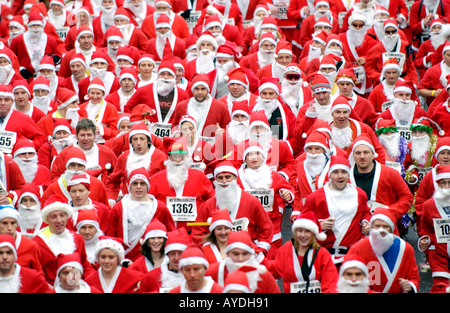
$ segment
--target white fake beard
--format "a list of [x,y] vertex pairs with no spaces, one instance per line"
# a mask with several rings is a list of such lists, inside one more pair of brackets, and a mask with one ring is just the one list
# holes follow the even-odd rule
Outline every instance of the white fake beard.
[[134,152],[133,148],[131,148],[127,159],[126,166],[127,172],[127,176],[135,169],[137,169],[143,167],[148,170],[150,164],[151,158],[148,154],[148,152],[143,155],[140,155]]
[[365,27],[358,29],[354,29],[353,27],[349,27],[348,32],[347,30],[348,34],[347,37],[350,44],[352,44],[356,47],[357,47],[361,46],[364,42],[366,32],[366,28]]
[[309,48],[309,52],[307,57],[307,61],[309,62],[315,58],[319,58],[320,57],[322,53],[321,54],[321,49],[310,45]]
[[92,264],[96,263],[96,259],[95,254],[96,246],[99,239],[99,236],[103,235],[103,233],[102,231],[98,229],[94,236],[90,239],[89,240],[85,240],[85,247],[87,256],[87,260]]
[[299,91],[301,87],[302,89],[302,84],[300,80],[294,84],[292,84],[288,81],[286,79],[281,82],[281,96],[284,102],[288,104],[290,107],[294,107],[298,109],[299,103],[298,104],[299,96]]
[[212,34],[214,37],[216,41],[219,46],[224,44],[226,43],[226,39],[223,35],[223,34],[219,32],[220,33],[212,33]]
[[82,171],[78,171],[70,170],[66,169],[66,171],[60,176],[63,178],[67,181],[69,181],[74,175],[83,174],[85,173]]
[[73,234],[69,232],[70,231],[66,229],[63,233],[59,235],[55,234],[50,235],[49,239],[48,240],[48,245],[49,247],[56,256],[60,254],[70,254],[74,252],[76,248],[76,247]]
[[445,37],[440,34],[442,33],[436,33],[434,32],[430,34],[430,41],[434,49],[436,49],[441,45],[446,42],[446,38]]
[[215,52],[209,51],[209,53],[205,55],[203,52],[199,52],[198,55],[196,63],[196,68],[198,73],[208,73],[214,70],[215,68],[214,60],[215,56]]
[[[229,210],[230,215],[234,210],[239,201],[237,198],[237,192],[239,187],[236,180],[234,180],[231,182],[223,185],[214,180],[216,203],[220,210],[225,209]],[[226,185],[226,187],[223,186]]]
[[249,138],[249,120],[240,122],[239,121],[231,120],[229,124],[227,130],[227,132],[230,137],[233,141],[234,144],[237,144]]
[[336,49],[330,48],[326,48],[325,51],[324,55],[331,54],[335,55],[336,56],[341,57],[342,55],[342,49]]
[[53,10],[50,9],[47,13],[48,17],[48,21],[56,28],[60,28],[64,27],[65,21],[65,11],[63,10],[60,15],[59,13],[58,15],[54,14]]
[[251,189],[256,189],[260,190],[261,189],[265,190],[269,189],[272,185],[272,178],[271,173],[272,171],[270,167],[265,164],[264,164],[257,169],[253,169],[247,168],[244,171],[244,178],[246,182],[250,185]]
[[227,81],[226,77],[228,72],[228,71],[234,67],[234,63],[233,61],[229,61],[223,64],[217,63],[216,62],[217,73],[217,77],[220,84],[221,82],[226,83]]
[[272,72],[272,77],[279,78],[280,81],[284,81],[285,67],[286,66],[282,65],[275,61],[274,64],[274,66],[272,68],[273,74]]
[[325,154],[321,153],[313,154],[308,152],[307,151],[306,156],[304,163],[307,170],[311,177],[314,177],[320,174],[323,170],[327,162],[327,158]]
[[318,118],[324,121],[329,122],[333,120],[330,110],[332,104],[330,103],[326,105],[322,105],[314,101],[314,106],[318,115],[317,118]]
[[9,293],[19,293],[21,285],[21,280],[20,276],[14,273],[13,275],[6,277],[0,277],[0,293],[4,294]]
[[60,139],[51,139],[52,143],[52,144],[58,153],[59,153],[65,148],[75,143],[75,139],[71,136],[68,137]]
[[93,79],[97,77],[104,81],[105,78],[107,73],[107,69],[100,69],[93,67],[90,68],[90,73],[91,79]]
[[178,163],[168,159],[165,162],[167,173],[167,179],[169,183],[169,185],[175,189],[182,187],[187,180],[188,176],[188,172],[190,164],[187,159],[184,161]]
[[255,140],[260,144],[263,149],[263,151],[267,154],[271,147],[272,138],[272,134],[271,130],[267,130],[263,133],[260,133],[258,136],[257,134],[250,131],[249,134],[249,139],[251,140]]
[[31,207],[26,207],[21,204],[18,208],[19,215],[18,219],[18,223],[23,231],[35,229],[38,225],[37,224],[41,219],[42,216],[41,211],[40,205],[36,205]]
[[337,73],[338,72],[334,71],[329,73],[325,73],[319,72],[325,77],[326,77],[331,87],[332,86],[333,86],[335,82],[335,79],[337,75]]
[[347,280],[343,277],[339,277],[337,284],[337,289],[339,293],[366,293],[369,289],[369,281],[367,277],[366,276],[363,280],[354,282],[350,280]]
[[442,188],[438,186],[437,186],[433,194],[433,198],[437,204],[444,206],[448,206],[450,203],[450,189],[448,188]]
[[[122,25],[118,26],[122,34],[123,38],[123,43],[124,45],[128,45],[134,29],[134,25],[131,23],[130,23],[126,25]],[[170,31],[169,32],[170,34]],[[157,34],[158,36],[158,33]],[[165,41],[164,42],[165,44]]]
[[[381,228],[379,229],[371,229],[369,236],[371,240],[371,244],[374,251],[376,255],[381,256],[390,248],[393,243],[394,239],[395,238],[393,234]],[[382,233],[386,234],[383,238]]]
[[115,5],[111,7],[105,7],[101,6],[101,10],[103,18],[104,23],[107,25],[113,25],[114,23],[114,17],[117,7]]
[[373,25],[375,33],[379,41],[383,39],[385,35],[384,28],[384,19],[375,19],[374,21],[374,25]]
[[192,116],[199,123],[204,121],[206,117],[207,111],[207,105],[209,102],[209,95],[208,98],[203,101],[199,102],[193,96],[191,99],[188,104],[187,113],[187,114]]
[[[225,258],[225,265],[228,271],[228,273],[231,273],[243,266],[251,266],[256,268],[260,265],[256,259],[256,255],[251,255],[249,259],[247,261],[243,262],[233,262],[230,257]],[[256,269],[255,271],[251,271],[246,273],[248,279],[250,292],[254,292],[257,288],[258,283],[261,279],[261,278],[258,271]]]
[[426,5],[424,6],[431,9],[435,7],[439,1],[437,0],[424,0],[423,3],[423,5]]
[[259,97],[258,96],[256,107],[257,105],[258,109],[263,109],[266,116],[269,121],[272,115],[272,114],[277,107],[278,103],[277,99],[276,98],[272,100],[266,99],[262,99]]
[[174,79],[157,79],[156,82],[156,87],[157,93],[165,97],[166,96],[173,91],[176,86],[176,80]]
[[186,61],[188,62],[193,60],[197,58],[198,57],[198,53],[197,52],[189,51],[186,55]]
[[414,115],[414,111],[415,102],[412,100],[403,100],[396,98],[394,98],[394,102],[390,108],[393,118],[401,125],[407,125],[411,123]]
[[171,37],[172,31],[170,30],[164,34],[162,34],[158,31],[156,31],[156,46],[158,54],[162,60],[162,58],[163,54],[166,43],[166,39]]
[[0,66],[0,84],[4,84],[6,81],[12,70],[12,66],[13,65],[9,64],[5,66]]
[[265,66],[273,63],[274,61],[274,56],[275,50],[266,51],[258,50],[257,54],[258,62],[260,67],[264,67]]
[[346,127],[342,129],[331,126],[332,130],[332,140],[333,144],[342,149],[344,149],[348,147],[352,144],[353,140],[352,135],[353,135],[353,131],[350,127]]
[[182,273],[180,272],[176,272],[169,270],[168,269],[168,257],[165,257],[161,266],[161,280],[160,278],[162,288],[173,288],[180,285],[180,284],[184,282],[184,277]]
[[382,41],[387,52],[392,52],[397,44],[399,37],[398,33],[393,35],[385,35]]
[[258,34],[260,30],[260,26],[262,25],[263,20],[264,19],[257,16],[256,15],[253,19],[254,32],[255,36]]
[[14,160],[18,165],[26,182],[31,183],[34,179],[38,169],[38,163],[37,165],[38,158],[36,153],[33,157],[25,160],[19,157],[15,157],[13,158]]
[[49,95],[47,96],[37,96],[33,97],[32,103],[34,107],[38,108],[40,110],[45,114],[47,114],[48,113],[51,100],[50,96]]
[[138,202],[140,201],[132,201],[129,205],[127,212],[127,219],[129,223],[136,227],[141,227],[146,225],[151,219],[154,213],[152,209],[151,211],[152,202],[148,201]]
[[388,154],[393,160],[397,160],[400,154],[400,150],[399,146],[400,140],[400,133],[396,132],[389,135],[385,134],[380,134],[378,138],[380,142],[385,148]]
[[428,134],[421,136],[416,136],[412,135],[411,140],[411,158],[421,164],[425,163],[426,159],[426,154],[429,150],[431,146],[430,138]]

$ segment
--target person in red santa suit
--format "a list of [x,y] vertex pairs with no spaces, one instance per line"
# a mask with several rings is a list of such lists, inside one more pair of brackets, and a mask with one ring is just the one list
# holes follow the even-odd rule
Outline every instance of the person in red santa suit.
[[[237,2],[234,2],[230,0],[213,0],[209,5],[218,10],[221,15],[221,20],[232,25],[235,25],[238,29],[240,34],[244,33],[243,32],[243,15],[240,10],[240,7]],[[207,17],[207,8],[204,8],[197,22],[196,27],[204,24]]]
[[[150,193],[158,200],[164,203],[170,211],[174,220],[176,228],[180,228],[184,227],[190,234],[191,228],[188,222],[193,222],[200,206],[207,200],[214,196],[214,189],[210,181],[203,171],[192,167],[192,160],[189,156],[189,149],[187,145],[186,140],[182,138],[175,138],[169,141],[170,145],[167,150],[168,158],[165,162],[165,169],[157,173],[150,178]],[[185,202],[192,210],[188,212],[181,211],[179,208]]]
[[145,1],[141,0],[126,0],[128,1],[124,1],[123,7],[129,9],[134,15],[133,19],[137,24],[137,28],[139,28],[140,29],[146,17],[154,13],[155,11],[155,7]]
[[85,277],[94,270],[87,260],[84,240],[82,236],[66,228],[67,221],[72,213],[72,208],[67,204],[65,199],[53,194],[46,202],[42,210],[42,216],[44,221],[49,225],[40,230],[38,234],[32,239],[39,247],[41,253],[39,259],[43,269],[47,282],[53,286],[56,276],[56,259],[59,254],[68,254],[76,252],[80,255],[84,271]]
[[267,259],[274,259],[278,251],[282,244],[281,231],[282,221],[286,207],[286,205],[291,205],[294,201],[294,189],[283,176],[270,168],[266,163],[266,155],[261,146],[255,141],[250,141],[248,146],[244,152],[243,159],[244,162],[238,170],[238,184],[242,189],[258,198],[269,216],[273,225],[273,236],[270,249],[267,255]]
[[398,171],[404,179],[405,177],[405,161],[407,153],[407,147],[408,143],[404,137],[402,137],[393,119],[386,119],[380,118],[377,122],[375,126],[375,132],[379,141],[384,149],[386,158],[385,163],[388,166],[392,167]]
[[384,22],[384,30],[385,34],[384,38],[368,51],[366,63],[366,67],[365,67],[368,78],[373,81],[374,86],[378,85],[381,81],[381,72],[385,61],[394,56],[399,58],[400,68],[403,70],[401,75],[405,80],[410,81],[416,86],[418,85],[419,81],[417,72],[415,69],[411,54],[408,53],[406,49],[408,42],[405,42],[399,35],[398,30],[399,28],[397,22],[391,18]]
[[172,61],[167,60],[160,63],[158,69],[156,81],[140,88],[133,95],[124,107],[124,113],[131,113],[135,107],[141,104],[145,104],[157,113],[146,117],[151,122],[168,123],[173,124],[173,113],[179,102],[190,98],[189,97],[188,93],[184,90],[176,85],[176,71]]
[[153,70],[157,68],[156,63],[154,60],[154,56],[149,54],[143,54],[139,59],[137,66],[139,70],[139,74],[138,75],[139,81],[137,87],[138,88],[145,86],[155,81],[156,79],[156,72],[155,74]]
[[436,179],[437,186],[432,198],[425,201],[422,208],[423,213],[421,220],[421,230],[418,241],[419,249],[427,254],[433,278],[433,284],[430,291],[432,293],[445,292],[445,288],[448,287],[450,274],[448,266],[449,262],[448,242],[445,242],[443,228],[439,225],[445,225],[445,219],[449,217],[448,206],[449,202],[448,198],[450,177],[450,166],[443,166],[438,168]]
[[136,261],[129,265],[129,268],[140,272],[145,274],[156,268],[160,267],[164,261],[165,255],[165,248],[168,237],[167,233],[167,227],[157,219],[154,219],[147,225],[144,236],[141,240],[141,254],[136,260]]
[[156,37],[156,33],[155,26],[159,17],[163,14],[165,14],[169,17],[170,21],[170,26],[174,35],[180,39],[185,40],[189,35],[189,28],[187,23],[185,19],[180,15],[174,12],[174,5],[171,0],[156,0],[154,5],[155,9],[155,12],[147,16],[142,22],[141,29],[145,34],[149,40]]
[[178,103],[173,113],[172,125],[179,125],[183,116],[188,115],[193,117],[197,124],[197,133],[199,137],[214,138],[215,136],[215,132],[220,128],[225,129],[228,124],[231,120],[227,105],[219,100],[215,99],[211,93],[212,87],[210,77],[206,74],[197,74],[193,77],[191,90],[193,94],[191,98]]
[[89,177],[86,173],[74,175],[67,183],[67,187],[70,197],[69,204],[72,208],[73,212],[70,218],[68,219],[67,228],[74,231],[77,231],[77,225],[79,220],[79,216],[82,211],[93,210],[98,217],[100,230],[104,233],[108,233],[108,219],[110,208],[104,204],[94,201],[90,198],[91,190],[91,185]]
[[247,68],[253,71],[254,74],[256,75],[258,71],[265,66],[273,63],[274,59],[276,44],[277,42],[272,32],[265,32],[261,37],[256,44],[258,45],[258,50],[250,53],[240,59],[239,64],[242,68]]
[[208,260],[209,264],[211,264],[222,261],[227,257],[225,251],[228,241],[229,235],[233,228],[233,224],[231,220],[230,215],[227,209],[221,209],[213,212],[209,224],[209,233],[202,239],[201,246],[205,254],[205,258]]
[[87,77],[88,66],[85,59],[84,54],[80,53],[73,54],[69,64],[71,75],[67,77],[60,80],[59,87],[68,89],[78,94],[79,90],[78,85],[81,80]]
[[11,205],[2,205],[0,208],[0,235],[10,235],[14,239],[17,252],[17,259],[16,261],[20,266],[36,270],[37,271],[43,273],[43,270],[39,258],[40,253],[39,248],[32,239],[25,234],[21,233],[18,227],[18,222],[21,214]]
[[55,112],[57,108],[56,98],[51,98],[50,91],[50,87],[51,81],[47,78],[43,76],[38,76],[29,86],[32,93],[31,105],[36,108],[42,111],[46,115]]
[[0,252],[2,256],[3,264],[1,274],[2,279],[0,283],[0,289],[2,293],[48,293],[51,289],[44,277],[42,273],[35,270],[20,266],[17,262],[17,252],[14,240],[10,235],[4,234],[6,235],[0,235]]
[[0,157],[0,165],[2,169],[2,173],[6,173],[1,178],[2,187],[4,190],[0,196],[0,204],[4,204],[3,205],[12,203],[17,200],[17,196],[20,192],[21,188],[25,185],[26,182],[21,172],[20,168],[17,164],[13,159],[13,158],[1,152]]
[[[250,75],[247,70],[241,67],[234,67],[236,68],[229,69],[225,77],[228,94],[219,99],[221,101],[227,104],[228,109],[231,115],[233,104],[235,102],[246,101],[248,106],[252,106],[256,103],[257,95],[251,91],[250,86],[250,81],[249,77]],[[259,87],[259,81],[258,84]]]
[[[52,0],[49,4],[50,8],[47,12],[47,16],[48,22],[52,24],[56,29],[69,28],[75,25],[76,21],[76,15],[70,11],[65,9],[65,5],[64,1],[58,0]],[[63,36],[61,39],[65,39]]]
[[23,79],[20,73],[19,65],[17,57],[10,49],[5,47],[5,48],[0,49],[0,84],[12,85],[15,80],[19,80]]
[[413,196],[406,183],[398,171],[390,167],[375,160],[376,152],[371,140],[366,134],[361,134],[354,141],[349,157],[352,167],[350,173],[350,181],[352,185],[357,186],[364,190],[368,200],[368,204],[372,210],[377,207],[389,207],[389,210],[395,218],[395,223],[399,226],[395,228],[395,233],[399,234],[405,230],[409,225],[409,221],[407,213],[413,201]]
[[225,247],[226,258],[222,261],[211,264],[207,270],[206,275],[211,276],[219,285],[224,286],[226,280],[229,274],[241,268],[252,267],[254,269],[246,273],[249,283],[251,293],[280,293],[280,289],[277,284],[274,277],[264,264],[267,263],[267,260],[260,261],[258,257],[258,252],[257,247],[253,241],[248,231],[243,230],[241,231],[232,231],[230,232],[226,248]]
[[273,226],[267,213],[258,199],[240,188],[237,182],[238,172],[231,162],[225,160],[218,162],[214,170],[214,176],[215,196],[210,198],[200,207],[195,221],[196,225],[192,229],[191,235],[194,241],[200,243],[203,237],[208,233],[208,229],[204,226],[196,226],[207,222],[213,211],[227,208],[230,212],[230,217],[238,230],[248,230],[253,240],[257,241],[258,251],[266,254],[270,248],[270,244],[273,236]]
[[24,113],[14,109],[13,110],[14,98],[12,86],[8,85],[0,85],[0,98],[5,103],[0,111],[0,129],[7,132],[8,137],[12,138],[4,143],[8,145],[3,147],[4,152],[11,153],[14,143],[23,137],[27,138],[33,141],[36,149],[37,150],[44,144],[46,140],[40,129],[32,119],[31,117]]
[[446,26],[444,26],[448,24],[441,19],[432,18],[427,27],[425,31],[429,33],[426,37],[420,40],[424,40],[419,46],[414,59],[414,64],[419,71],[419,77],[423,78],[426,70],[432,66],[432,60],[436,51],[439,47],[445,43],[448,32]]
[[[119,28],[122,34],[123,38],[122,44],[125,46],[129,46],[134,47],[142,53],[146,52],[148,40],[146,36],[142,30],[138,28],[138,24],[135,20],[135,16],[134,15],[129,8],[119,7],[116,11],[114,15],[114,25]],[[103,46],[105,46],[106,41],[106,37],[105,35]]]
[[[88,5],[84,5],[73,11],[76,15],[76,19],[75,24],[70,27],[68,31],[64,40],[64,46],[67,52],[75,48],[78,28],[83,25],[92,28],[92,21],[94,14],[92,6]],[[72,2],[78,2],[77,0]]]
[[45,116],[44,112],[37,108],[33,106],[30,100],[32,96],[30,90],[30,88],[26,80],[16,80],[13,85],[14,103],[12,109],[19,111],[26,114],[31,117],[32,120],[36,123],[43,117]]
[[369,271],[367,266],[359,255],[351,254],[353,255],[348,254],[344,256],[344,259],[339,269],[339,276],[337,284],[337,293],[375,293],[369,286]]
[[116,109],[119,114],[122,113],[126,104],[131,97],[136,91],[138,82],[137,70],[133,67],[124,67],[121,71],[119,77],[119,82],[121,87],[116,91],[107,95],[104,99],[107,103],[111,103]]
[[117,9],[123,5],[118,3],[114,0],[101,0],[100,5],[101,15],[98,15],[92,19],[92,26],[94,37],[94,46],[101,47],[104,40],[105,31],[106,32],[110,26],[114,25],[114,15]]
[[[306,70],[312,70],[313,66],[310,62],[318,58],[320,59],[314,64],[320,64],[321,57],[325,55],[325,52],[327,44],[328,36],[331,35],[324,30],[314,33],[312,39],[308,41],[307,45],[299,57],[299,62],[300,67]],[[304,72],[307,74],[311,74],[313,73]],[[318,65],[317,68],[318,71]]]
[[[432,112],[427,112],[427,116],[432,120],[439,125],[439,126],[444,132],[447,137],[450,133],[450,129],[449,124],[446,120],[446,119],[449,114],[449,100],[450,98],[445,99],[447,100],[440,102],[442,101],[434,101],[433,104],[437,104],[432,108]],[[441,92],[444,94],[449,95],[450,81],[449,81],[450,77],[450,73],[446,78],[449,82],[444,90]]]
[[142,273],[127,268],[121,265],[125,258],[125,253],[122,241],[118,238],[107,236],[101,236],[95,248],[95,257],[100,267],[84,279],[89,285],[96,288],[103,293],[139,293],[139,283],[142,278]]
[[119,191],[124,195],[128,193],[127,183],[128,177],[133,170],[143,167],[148,171],[150,177],[165,168],[164,162],[167,158],[166,154],[161,150],[154,146],[151,134],[147,126],[144,122],[141,122],[133,125],[128,135],[130,148],[122,153],[119,157],[112,173],[108,176],[108,180],[105,185],[108,194],[108,198],[112,206],[119,198]]
[[17,222],[18,225],[17,230],[19,232],[23,235],[30,238],[34,237],[40,229],[46,226],[42,219],[41,210],[41,192],[39,188],[40,187],[33,183],[26,183],[22,188],[15,205],[19,214]]
[[[83,174],[87,166],[86,155],[80,148],[72,146],[67,152],[62,162],[66,161],[65,168],[66,170],[56,179],[52,183],[45,191],[42,196],[42,200],[44,203],[54,194],[66,199],[67,203],[71,198],[67,188],[67,184],[74,175],[79,174]],[[91,199],[98,202],[108,205],[109,204],[105,186],[101,180],[91,175],[89,175],[91,185],[93,190],[97,190],[92,195]]]
[[[152,220],[157,219],[167,227],[168,231],[175,229],[175,225],[171,214],[166,205],[162,202],[156,199],[153,195],[148,193],[150,188],[150,184],[148,172],[145,168],[139,168],[132,171],[128,177],[127,185],[128,187],[128,193],[124,195],[122,199],[113,206],[109,215],[108,222],[108,235],[119,238],[123,241],[125,249],[125,257],[134,262],[139,257],[141,244],[140,239],[143,237],[146,227]],[[123,222],[127,219],[128,223]]]
[[370,232],[368,236],[353,245],[347,253],[360,255],[367,267],[372,266],[377,269],[369,279],[370,288],[376,292],[387,293],[418,293],[420,278],[413,247],[394,233],[395,229],[395,217],[390,209],[382,208],[376,208],[370,220]]
[[209,74],[215,77],[216,73],[215,70],[216,66],[215,63],[216,53],[219,45],[213,35],[208,31],[204,31],[198,38],[196,45],[198,53],[198,56],[194,59],[190,61],[185,64],[185,77],[193,77],[196,73],[203,74]]
[[173,288],[178,286],[184,282],[184,278],[179,268],[179,263],[182,252],[192,243],[192,239],[188,234],[185,228],[179,228],[167,233],[167,240],[165,244],[164,251],[165,256],[162,262],[161,266],[157,267],[143,275],[140,286],[140,293],[146,293],[150,292],[157,293],[167,293]]
[[284,293],[300,293],[304,292],[325,293],[335,293],[338,279],[338,272],[329,251],[319,244],[319,240],[324,241],[327,236],[320,227],[317,215],[313,211],[303,212],[297,217],[292,225],[292,240],[285,242],[277,254],[271,270],[275,278],[282,278]]
[[45,191],[51,183],[50,171],[47,167],[43,165],[38,163],[38,156],[35,148],[32,142],[28,139],[22,138],[15,144],[13,152],[13,159],[19,167],[24,178],[27,183],[33,183],[40,187],[41,192]]
[[61,57],[61,52],[58,46],[56,39],[44,32],[44,22],[42,16],[37,12],[33,12],[30,16],[27,24],[28,30],[23,34],[16,37],[11,41],[10,48],[20,61],[21,65],[21,75],[26,79],[31,80],[32,76],[37,73],[41,61],[45,54],[60,61]]
[[265,77],[273,77],[278,78],[282,82],[284,78],[284,74],[285,68],[288,65],[294,60],[294,56],[292,50],[292,46],[289,42],[281,40],[277,40],[276,48],[273,63],[266,65],[262,67],[257,71],[256,75],[260,80]]

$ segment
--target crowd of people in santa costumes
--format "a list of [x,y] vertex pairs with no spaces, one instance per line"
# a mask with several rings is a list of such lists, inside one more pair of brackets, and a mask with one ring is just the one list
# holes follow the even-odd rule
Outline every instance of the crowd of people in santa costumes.
[[[432,276],[431,293],[450,293],[450,193],[450,11],[445,0],[406,1],[342,0],[218,0],[200,1],[149,0],[1,1],[0,7],[0,292],[50,293],[421,293],[420,270]],[[407,234],[417,235],[417,242],[408,243]]]

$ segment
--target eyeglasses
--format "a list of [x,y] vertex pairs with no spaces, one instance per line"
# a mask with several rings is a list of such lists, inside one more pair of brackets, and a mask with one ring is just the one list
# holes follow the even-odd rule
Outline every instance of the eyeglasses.
[[300,80],[301,77],[300,74],[286,74],[285,78],[288,80]]

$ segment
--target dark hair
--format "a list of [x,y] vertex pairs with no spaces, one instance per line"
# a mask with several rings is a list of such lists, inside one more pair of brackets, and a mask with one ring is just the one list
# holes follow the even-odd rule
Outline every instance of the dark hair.
[[82,130],[86,130],[91,129],[95,135],[96,131],[96,127],[93,121],[87,118],[82,118],[78,123],[76,127],[76,135],[78,135],[79,131]]
[[[141,254],[145,257],[153,264],[154,264],[154,262],[152,256],[151,249],[148,245],[148,238],[141,246]],[[167,239],[165,238],[164,237],[163,242],[160,252],[160,256],[164,256],[165,253],[164,250],[166,243]]]

